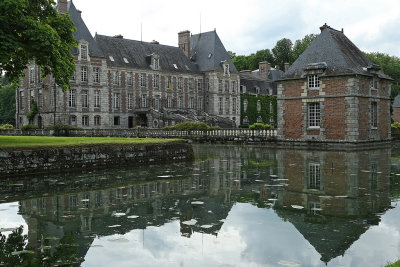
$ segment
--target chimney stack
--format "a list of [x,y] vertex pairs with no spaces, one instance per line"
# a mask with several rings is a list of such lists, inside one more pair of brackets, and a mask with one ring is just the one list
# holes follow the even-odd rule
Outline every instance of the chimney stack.
[[57,0],[57,8],[56,6],[57,11],[61,14],[67,14],[68,12],[68,0]]
[[190,58],[190,31],[186,30],[178,33],[178,45],[182,50],[187,57]]
[[290,66],[290,64],[288,63],[284,63],[284,71],[287,72]]
[[262,61],[264,62],[259,62],[259,72],[260,76],[267,78],[271,67],[269,62],[266,61]]

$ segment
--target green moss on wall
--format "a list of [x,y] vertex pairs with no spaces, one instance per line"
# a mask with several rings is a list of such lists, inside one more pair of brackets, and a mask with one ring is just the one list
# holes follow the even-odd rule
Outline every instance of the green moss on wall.
[[[262,122],[265,124],[270,124],[270,118],[272,117],[274,122],[273,124],[276,128],[277,122],[277,100],[276,96],[252,95],[245,93],[241,95],[241,119],[240,121],[242,126],[244,124],[243,119],[247,116],[249,125],[256,123],[259,116],[261,116]],[[260,100],[261,109],[259,113],[257,109],[257,104]],[[244,109],[244,103],[247,99],[247,109],[245,113]],[[272,111],[270,109],[272,103]]]

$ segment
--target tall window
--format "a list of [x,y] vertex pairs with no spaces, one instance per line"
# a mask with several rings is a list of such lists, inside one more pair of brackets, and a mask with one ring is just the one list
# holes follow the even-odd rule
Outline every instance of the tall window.
[[82,90],[82,107],[84,108],[88,108],[88,91],[86,90]]
[[119,116],[115,116],[114,119],[114,125],[116,126],[120,125],[120,117]]
[[153,76],[153,88],[159,88],[160,78],[161,77],[157,74],[156,74],[154,75]]
[[70,115],[69,121],[70,125],[74,126],[78,125],[77,124],[76,116],[72,115],[71,117]]
[[100,68],[98,67],[94,67],[93,70],[93,82],[95,83],[99,83],[100,81]]
[[308,180],[308,188],[311,189],[320,189],[320,164],[314,163],[309,163],[308,168],[309,179]]
[[236,112],[236,98],[233,98],[232,101],[232,113],[235,114],[236,114],[237,110]]
[[97,115],[98,116],[94,116],[94,126],[100,126],[101,124],[101,117]]
[[223,114],[223,101],[222,97],[219,97],[218,105],[219,107],[219,114]]
[[311,127],[320,127],[320,103],[309,103],[308,106],[308,126]]
[[200,91],[204,90],[203,89],[203,80],[202,79],[198,79],[197,82],[197,89]]
[[189,100],[189,107],[190,109],[194,109],[195,107],[195,106],[194,102],[195,104],[194,97],[190,97]]
[[225,106],[226,112],[225,110],[226,114],[227,114],[231,113],[228,111],[230,111],[229,98],[226,98],[225,101]]
[[44,101],[43,96],[43,91],[40,89],[38,92],[38,106],[39,108],[43,108],[43,99]]
[[204,98],[200,97],[198,99],[198,104],[197,109],[202,111],[203,109],[203,99]]
[[236,81],[232,81],[231,86],[232,84],[232,93],[235,94],[236,92]]
[[183,78],[182,77],[178,77],[178,83],[177,88],[178,90],[182,90],[183,88]]
[[160,97],[161,96],[157,95],[154,97],[154,108],[155,110],[159,110],[160,108]]
[[119,73],[118,71],[114,71],[113,73],[112,71],[112,83],[115,85],[119,85]]
[[246,99],[244,99],[243,104],[243,112],[247,112],[248,100]]
[[81,66],[81,82],[87,82],[88,80],[88,70],[86,66]]
[[133,95],[132,93],[128,93],[128,108],[129,110],[133,109]]
[[89,116],[85,115],[83,116],[82,117],[82,126],[89,126]]
[[142,87],[146,87],[146,83],[147,85],[146,80],[146,75],[145,73],[141,73],[140,76],[140,86]]
[[222,90],[222,81],[220,78],[218,81],[218,90],[221,94]]
[[100,90],[95,90],[94,93],[94,107],[96,108],[100,108]]
[[34,83],[35,81],[35,71],[34,67],[31,67],[29,70],[29,81],[30,83]]
[[178,108],[183,108],[183,96],[178,96]]
[[20,91],[19,94],[19,104],[20,110],[24,110],[25,108],[25,102],[24,95],[24,91]]
[[172,96],[167,96],[167,108],[172,108]]
[[127,84],[128,86],[132,86],[133,84],[133,76],[132,72],[128,72],[127,75]]
[[118,93],[114,93],[113,96],[113,103],[114,109],[119,109],[120,107],[120,94]]
[[261,102],[259,99],[257,102],[257,112],[261,112]]
[[371,102],[371,126],[374,127],[378,127],[378,107],[377,102]]
[[71,89],[69,92],[69,107],[76,107],[76,91],[75,89]]
[[168,89],[172,89],[172,77],[170,76],[167,77],[167,82],[166,86]]
[[224,84],[225,84],[224,89],[225,92],[229,92],[229,80],[226,80]]
[[190,91],[194,90],[194,80],[195,79],[191,78],[189,80],[189,90],[192,90]]
[[320,81],[319,76],[315,75],[309,75],[308,78],[308,88],[311,89],[319,89],[320,85]]
[[143,108],[147,107],[147,94],[146,96],[145,94],[141,96],[141,107]]
[[87,51],[88,53],[87,49],[87,45],[83,45],[82,43],[80,51],[81,53],[81,59],[85,59],[86,61],[87,57]]

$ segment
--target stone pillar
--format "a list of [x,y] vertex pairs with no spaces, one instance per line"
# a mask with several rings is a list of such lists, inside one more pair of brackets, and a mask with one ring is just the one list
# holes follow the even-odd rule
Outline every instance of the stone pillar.
[[186,30],[178,33],[178,45],[183,51],[187,57],[190,57],[190,31]]

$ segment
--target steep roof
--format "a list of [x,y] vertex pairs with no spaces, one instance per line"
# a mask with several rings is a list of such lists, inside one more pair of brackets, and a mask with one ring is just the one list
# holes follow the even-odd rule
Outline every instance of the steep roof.
[[238,72],[225,48],[217,34],[215,30],[208,32],[192,35],[190,39],[190,46],[191,58],[198,66],[200,71],[214,71],[223,72],[223,67],[221,62],[227,61],[229,64],[229,68],[231,73],[238,73]]
[[[95,39],[101,49],[106,57],[108,66],[115,67],[147,69],[151,70],[150,55],[155,54],[160,57],[160,71],[187,73],[198,73],[198,69],[196,65],[189,60],[180,48],[171,46],[161,45],[157,43],[151,43],[125,39],[121,37],[113,37],[96,34]],[[114,61],[109,60],[111,55]],[[125,62],[124,58],[127,58],[128,63]]]
[[[303,67],[313,64],[320,64],[325,65],[326,69],[323,75],[329,76],[334,75],[354,74],[371,75],[369,68],[379,67],[373,64],[373,62],[366,57],[363,52],[356,47],[344,34],[343,32],[334,29],[325,24],[325,25],[320,28],[321,32],[319,35],[299,57],[285,73],[282,79],[300,78],[304,77]],[[391,78],[380,72],[377,74],[382,78]]]
[[[84,39],[85,40],[89,43],[89,55],[92,57],[103,57],[103,54],[91,34],[83,20],[81,16],[81,12],[77,10],[72,1],[68,1],[68,11],[73,22],[76,28],[76,32],[72,33],[77,41]],[[72,54],[78,54],[78,49],[74,48],[72,52],[74,53]]]

